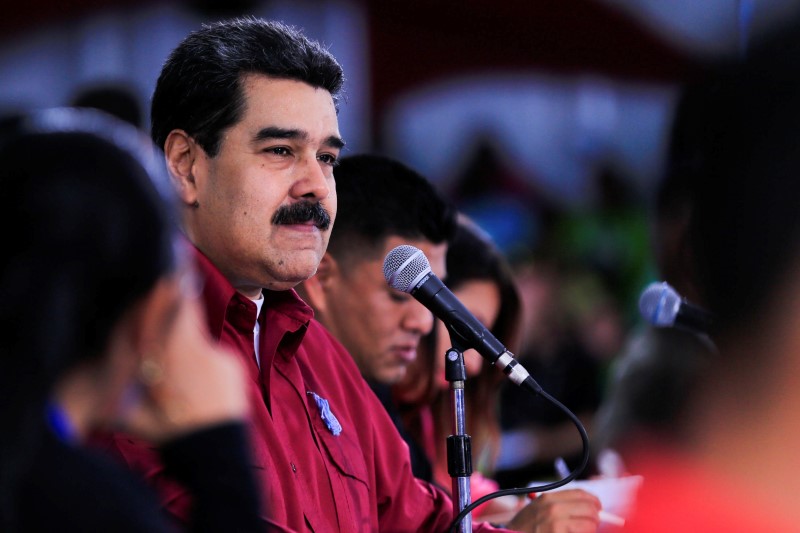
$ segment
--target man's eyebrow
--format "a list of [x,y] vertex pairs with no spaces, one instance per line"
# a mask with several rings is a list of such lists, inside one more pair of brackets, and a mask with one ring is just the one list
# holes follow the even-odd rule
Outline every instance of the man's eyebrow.
[[[302,140],[307,141],[309,137],[308,133],[302,130],[281,128],[276,126],[270,126],[260,129],[253,137],[252,143],[256,143],[273,139],[281,139]],[[342,149],[345,145],[345,141],[341,138],[335,135],[331,135],[323,141],[323,145],[338,149]]]
[[297,129],[287,129],[274,126],[270,126],[261,129],[254,135],[252,140],[255,143],[266,140],[273,139],[295,139],[306,140],[308,137],[308,133]]
[[345,141],[341,138],[335,135],[331,135],[323,143],[325,146],[329,146],[333,148],[342,149],[345,145]]

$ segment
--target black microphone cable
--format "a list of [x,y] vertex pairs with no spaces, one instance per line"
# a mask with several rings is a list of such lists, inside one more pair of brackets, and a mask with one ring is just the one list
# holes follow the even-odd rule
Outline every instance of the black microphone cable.
[[583,472],[588,464],[590,452],[588,435],[583,425],[576,415],[559,401],[537,386],[533,388],[527,380],[521,386],[528,391],[541,396],[557,407],[568,416],[575,425],[580,435],[582,442],[582,456],[580,464],[562,479],[551,483],[539,486],[504,489],[494,492],[482,497],[465,507],[454,519],[450,528],[450,533],[456,533],[458,526],[465,516],[480,505],[492,499],[508,495],[524,495],[536,492],[546,492],[560,487],[572,481]]

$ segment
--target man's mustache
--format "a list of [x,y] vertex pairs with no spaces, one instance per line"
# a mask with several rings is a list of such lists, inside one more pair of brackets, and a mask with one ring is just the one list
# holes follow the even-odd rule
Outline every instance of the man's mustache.
[[323,206],[318,202],[312,202],[304,201],[279,207],[272,218],[272,223],[276,225],[297,224],[303,224],[312,221],[316,227],[322,230],[326,230],[330,227],[331,221],[330,216]]

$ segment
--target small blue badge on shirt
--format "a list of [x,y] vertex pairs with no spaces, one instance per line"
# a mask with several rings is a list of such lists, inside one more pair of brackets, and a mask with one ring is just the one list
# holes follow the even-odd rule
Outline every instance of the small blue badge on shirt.
[[330,408],[328,400],[325,399],[313,392],[307,390],[307,394],[311,395],[315,401],[319,410],[321,418],[327,428],[334,436],[338,436],[342,432],[342,427],[338,420],[332,412]]

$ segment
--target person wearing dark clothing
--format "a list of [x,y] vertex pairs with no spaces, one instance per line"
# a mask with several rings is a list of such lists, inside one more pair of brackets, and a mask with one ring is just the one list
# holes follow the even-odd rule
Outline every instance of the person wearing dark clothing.
[[370,383],[371,388],[378,398],[403,439],[409,448],[412,472],[416,478],[431,482],[433,481],[433,471],[431,462],[423,448],[407,429],[401,415],[396,402],[392,395],[392,389],[389,385],[377,383]]
[[[19,530],[24,531],[91,531],[148,532],[175,531],[179,528],[162,509],[155,494],[141,480],[111,459],[93,450],[64,441],[49,431],[38,445],[31,468],[24,475],[19,491]],[[246,509],[257,509],[255,486],[251,478],[244,430],[240,424],[230,423],[195,432],[165,444],[160,451],[167,469],[183,482],[195,497],[190,530],[210,532],[235,531],[261,531],[262,527],[254,514]]]
[[0,439],[0,528],[4,531],[175,531],[179,527],[161,510],[154,492],[85,443],[94,430],[112,425],[155,443],[172,473],[184,480],[196,501],[188,531],[262,531],[245,423],[247,408],[241,367],[209,341],[199,324],[202,315],[195,288],[196,278],[172,223],[172,194],[156,148],[135,129],[97,112],[64,108],[44,110],[0,121],[0,208],[9,221],[0,268]]

